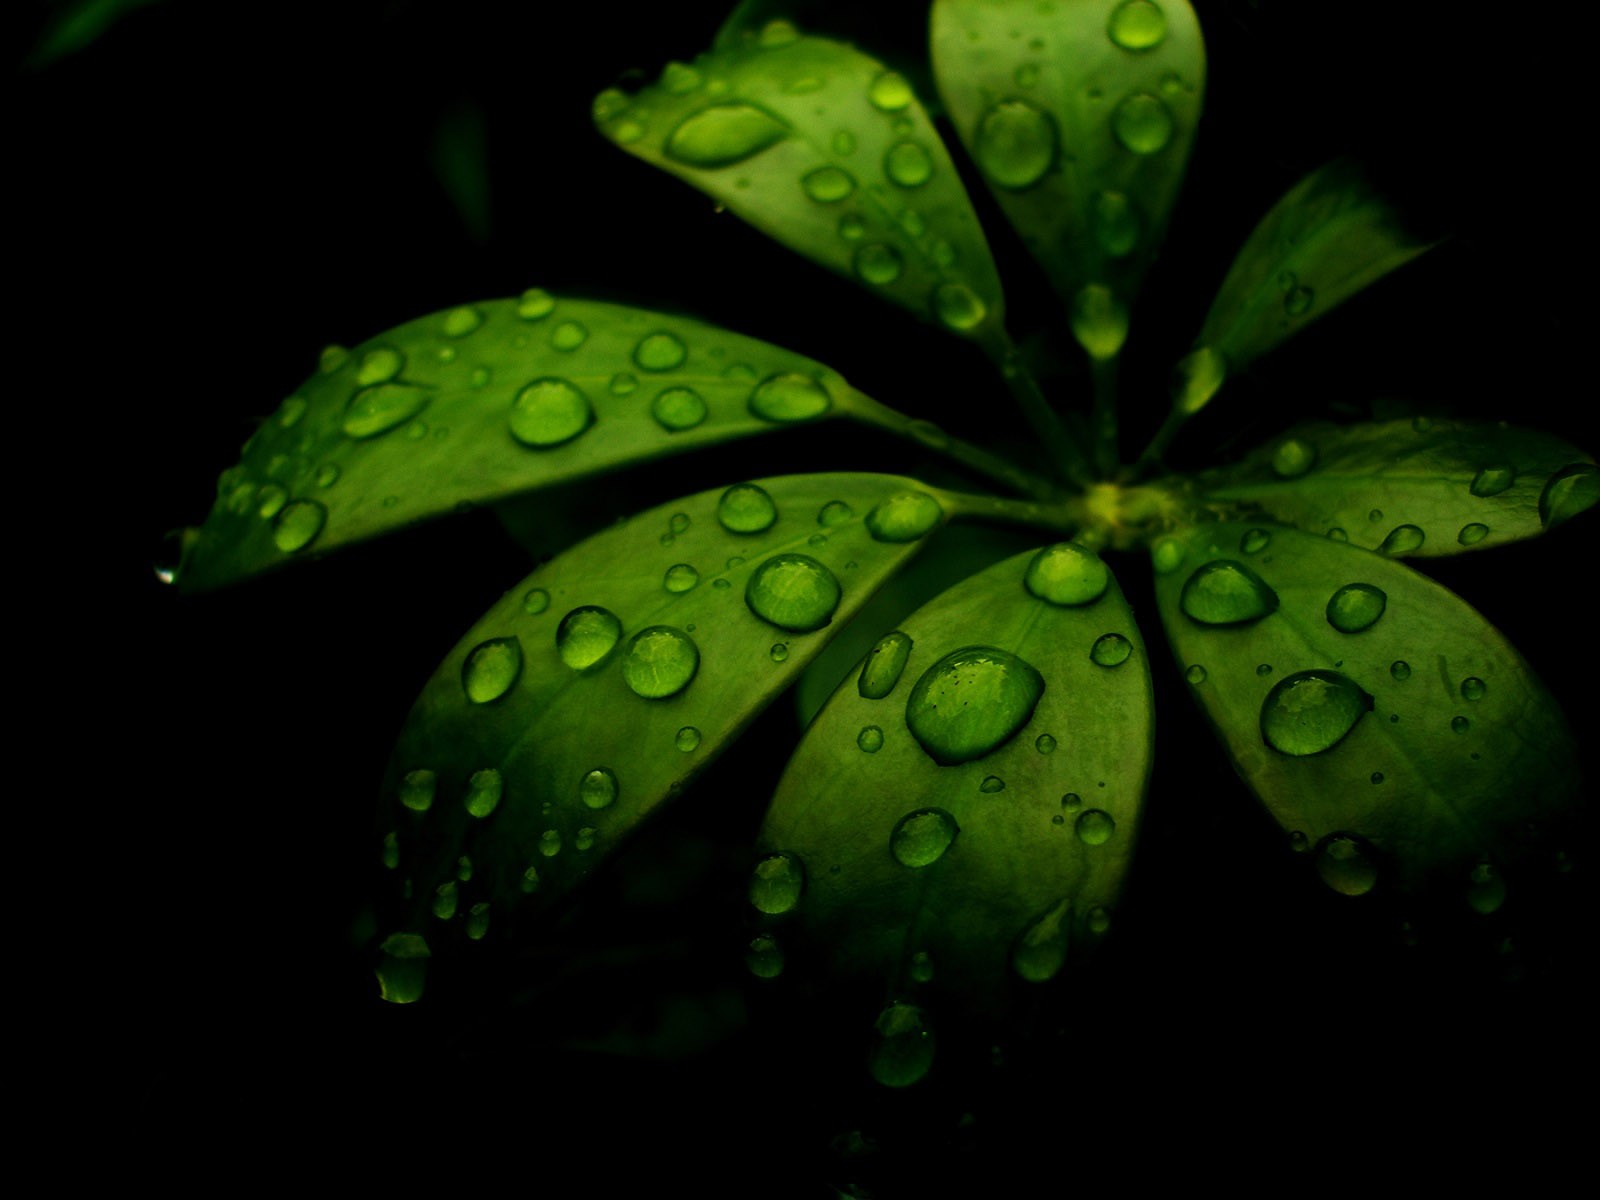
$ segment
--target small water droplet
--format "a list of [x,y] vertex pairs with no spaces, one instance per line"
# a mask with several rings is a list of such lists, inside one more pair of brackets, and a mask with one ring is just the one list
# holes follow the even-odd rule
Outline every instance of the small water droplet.
[[523,612],[529,615],[540,615],[549,608],[551,600],[548,591],[542,588],[535,587],[525,593],[523,599]]
[[1335,527],[1329,529],[1325,535],[1328,540],[1340,543],[1348,543],[1348,533],[1342,528]]
[[988,179],[997,186],[1011,190],[1023,190],[1039,182],[1055,162],[1058,138],[1055,124],[1047,114],[1026,102],[1011,100],[994,104],[981,118],[976,132],[975,157]]
[[890,495],[874,506],[865,517],[866,528],[875,541],[896,544],[912,542],[925,536],[938,526],[944,516],[942,508],[935,498],[922,491],[906,491]]
[[960,332],[968,332],[982,324],[988,315],[988,308],[981,298],[968,285],[961,283],[947,283],[936,287],[933,296],[934,310],[939,320],[950,329]]
[[1470,523],[1462,527],[1458,534],[1458,541],[1461,545],[1470,546],[1482,541],[1490,532],[1489,527],[1481,523]]
[[1070,934],[1071,902],[1065,898],[1032,922],[1012,948],[1011,965],[1021,979],[1029,982],[1042,983],[1054,978],[1061,970],[1067,959]]
[[556,300],[547,290],[535,287],[524,291],[518,300],[517,309],[518,316],[524,320],[531,321],[540,320],[552,313],[556,305]]
[[1387,598],[1386,593],[1372,584],[1352,583],[1341,587],[1333,593],[1326,605],[1326,619],[1331,626],[1343,633],[1354,634],[1370,629],[1385,613]]
[[789,649],[786,643],[779,642],[772,645],[769,650],[769,656],[774,663],[782,663],[786,661],[789,656]]
[[659,79],[659,85],[670,94],[682,96],[693,92],[702,86],[703,77],[700,71],[692,65],[677,61],[669,61],[662,70]]
[[840,218],[838,226],[838,233],[841,238],[848,241],[856,241],[864,236],[865,228],[861,218],[855,214],[846,214]]
[[[1181,414],[1192,415],[1203,409],[1225,381],[1228,367],[1225,357],[1218,351],[1210,347],[1199,347],[1179,362],[1174,371],[1172,394],[1174,409]],[[1309,460],[1305,469],[1309,469]]]
[[1174,119],[1165,102],[1155,95],[1140,92],[1128,95],[1118,104],[1111,117],[1112,131],[1117,141],[1130,152],[1143,156],[1156,154],[1166,147],[1171,140],[1175,125]]
[[692,726],[681,727],[676,733],[674,741],[676,749],[682,753],[692,753],[701,745],[702,736],[699,730]]
[[853,176],[846,170],[832,165],[816,168],[802,177],[802,187],[808,197],[815,202],[825,204],[839,203],[854,193],[856,186]]
[[1375,853],[1369,843],[1359,835],[1341,832],[1327,835],[1317,843],[1315,862],[1318,873],[1325,884],[1340,894],[1354,896],[1366,894],[1376,885],[1379,873]]
[[458,884],[452,881],[444,883],[437,888],[431,906],[432,913],[439,920],[448,921],[454,918],[458,904]]
[[1258,677],[1264,677],[1270,675],[1273,669],[1271,665],[1263,662],[1256,667],[1256,673]]
[[747,947],[745,961],[748,970],[757,978],[770,979],[778,977],[783,970],[785,958],[778,940],[772,934],[762,933],[752,938]]
[[923,1009],[907,1003],[893,1003],[883,1010],[875,1022],[873,1044],[868,1057],[868,1071],[876,1081],[884,1086],[898,1088],[913,1085],[926,1076],[933,1062],[936,1044],[932,1028]]
[[581,347],[588,337],[588,329],[582,324],[573,320],[557,324],[550,333],[549,342],[551,347],[562,352],[571,352]]
[[1472,495],[1479,497],[1490,497],[1506,491],[1515,482],[1516,474],[1512,466],[1499,464],[1485,467],[1478,471],[1469,485],[1469,490]]
[[920,187],[927,183],[933,173],[933,161],[927,151],[918,143],[911,141],[902,141],[894,144],[885,152],[883,163],[884,172],[891,182],[902,188],[911,189]]
[[1201,624],[1217,626],[1239,625],[1256,621],[1278,610],[1279,600],[1274,590],[1249,568],[1233,560],[1217,560],[1205,564],[1195,570],[1184,584],[1180,597],[1180,609],[1189,618]]
[[1314,293],[1311,288],[1300,286],[1290,291],[1284,297],[1283,306],[1285,313],[1291,316],[1301,316],[1305,314],[1312,308],[1314,300]]
[[885,71],[876,76],[869,87],[868,94],[869,101],[874,107],[883,112],[898,112],[908,107],[914,98],[910,84],[899,74],[892,71]]
[[340,469],[336,464],[328,463],[318,468],[315,477],[315,483],[320,488],[327,488],[336,483],[340,475]]
[[1157,574],[1169,574],[1181,566],[1186,556],[1186,547],[1180,539],[1172,537],[1162,537],[1152,545],[1152,565]]
[[805,885],[804,867],[794,855],[776,852],[761,859],[753,869],[748,888],[748,895],[751,905],[759,911],[769,915],[781,915],[794,909],[799,902]]
[[1050,733],[1039,734],[1035,741],[1035,746],[1038,753],[1043,754],[1053,753],[1057,747],[1057,741]]
[[575,848],[581,852],[591,849],[595,843],[597,832],[594,827],[586,826],[580,828],[575,835],[574,844]]
[[909,868],[924,868],[938,861],[947,851],[958,835],[960,829],[953,816],[941,809],[927,808],[906,814],[895,824],[890,837],[890,851],[898,863]]
[[656,332],[645,336],[636,345],[632,353],[632,361],[643,371],[660,372],[674,369],[683,363],[687,355],[687,348],[681,339],[669,332]]
[[881,243],[868,243],[858,248],[853,257],[853,268],[859,279],[876,286],[885,286],[896,281],[903,273],[903,258],[893,246]]
[[558,653],[567,666],[575,670],[583,670],[593,666],[608,656],[621,639],[622,627],[620,620],[608,610],[595,606],[582,606],[567,613],[558,626],[555,636]]
[[906,706],[906,724],[929,757],[944,765],[958,764],[982,757],[1007,742],[1029,721],[1046,685],[1038,671],[1019,656],[991,646],[971,646],[951,652],[927,668],[910,691]]
[[663,588],[670,593],[680,594],[690,591],[699,583],[700,577],[698,572],[691,564],[679,563],[668,568],[663,578]]
[[1270,691],[1263,703],[1260,719],[1261,733],[1266,744],[1283,754],[1300,757],[1326,752],[1337,745],[1373,707],[1373,698],[1345,675],[1327,669],[1313,669],[1292,674],[1279,681]]
[[1198,685],[1204,683],[1207,678],[1207,672],[1204,666],[1199,664],[1193,664],[1186,669],[1185,678],[1191,685]]
[[1074,826],[1074,830],[1079,840],[1086,845],[1097,846],[1104,844],[1113,836],[1116,826],[1115,820],[1109,813],[1099,809],[1087,809],[1078,816]]
[[930,983],[934,977],[934,965],[931,955],[926,951],[918,951],[911,956],[908,968],[908,974],[915,983]]
[[484,319],[482,313],[472,306],[460,306],[447,312],[441,324],[441,330],[444,335],[451,338],[462,338],[476,331],[482,324]]
[[560,831],[552,828],[544,831],[540,836],[538,843],[539,854],[547,858],[554,857],[559,854],[562,848],[563,840]]
[[420,413],[429,404],[430,394],[426,389],[398,383],[384,383],[358,391],[350,400],[341,422],[342,433],[355,440],[363,440],[381,435],[405,423]]
[[855,516],[853,507],[846,502],[839,500],[831,500],[824,504],[818,512],[817,523],[827,528],[833,528],[850,520]]
[[1101,250],[1109,258],[1120,258],[1129,254],[1137,247],[1140,231],[1139,213],[1126,194],[1118,191],[1100,191],[1093,199],[1090,216],[1093,235]]
[[760,419],[781,423],[789,423],[814,419],[827,412],[833,401],[826,388],[816,379],[795,372],[782,372],[767,377],[751,393],[748,403],[749,411]]
[[324,374],[333,374],[343,367],[349,360],[349,351],[344,347],[337,345],[329,345],[320,352],[319,359],[319,371]]
[[1097,665],[1104,668],[1114,668],[1128,660],[1132,653],[1132,644],[1126,637],[1117,633],[1107,633],[1098,638],[1093,644],[1090,651],[1090,659]]
[[1460,685],[1460,694],[1468,701],[1478,701],[1482,699],[1487,691],[1486,683],[1479,677],[1467,677]]
[[1452,731],[1458,734],[1464,734],[1470,731],[1471,725],[1471,721],[1466,716],[1458,715],[1451,720],[1451,726]]
[[1246,554],[1255,554],[1266,548],[1270,544],[1271,538],[1269,532],[1263,529],[1251,529],[1244,534],[1240,543],[1240,550]]
[[708,415],[708,406],[699,393],[689,387],[674,387],[663,390],[653,400],[651,408],[652,415],[659,425],[670,433],[682,432],[696,427],[705,421]]
[[437,791],[437,776],[434,771],[422,768],[406,772],[400,782],[398,789],[398,799],[403,806],[414,811],[425,812],[431,808]]
[[1390,672],[1392,677],[1398,681],[1403,681],[1409,679],[1412,673],[1410,665],[1406,662],[1402,660],[1396,660],[1391,665]]
[[356,375],[357,386],[366,387],[388,382],[396,377],[404,367],[405,361],[404,356],[396,349],[384,345],[367,351],[362,356]]
[[863,699],[881,699],[892,691],[901,677],[913,645],[912,639],[896,630],[884,636],[876,643],[865,659],[858,681],[858,693]]
[[318,536],[326,523],[327,509],[316,500],[295,500],[280,509],[274,521],[272,534],[274,543],[278,550],[285,553],[295,553],[309,546]]
[[793,632],[811,632],[830,623],[842,596],[842,590],[836,577],[824,564],[809,556],[793,553],[776,555],[766,560],[750,575],[745,592],[746,605],[758,617],[779,628]]
[[600,810],[608,807],[615,802],[619,793],[619,786],[615,773],[607,767],[597,767],[584,774],[579,783],[579,798],[586,807],[592,810]]
[[1067,607],[1078,607],[1097,602],[1110,586],[1110,573],[1101,559],[1094,551],[1074,543],[1063,542],[1042,549],[1034,555],[1026,569],[1023,582],[1030,594],[1053,605]]
[[1005,784],[1001,777],[990,775],[984,778],[980,785],[980,791],[987,794],[997,793],[1005,789]]
[[1380,552],[1389,555],[1398,555],[1412,553],[1421,547],[1425,540],[1425,533],[1416,525],[1404,524],[1392,529],[1378,548]]
[[884,735],[882,729],[875,725],[869,725],[862,728],[858,734],[857,741],[858,748],[867,753],[875,753],[882,748],[884,741]]
[[758,485],[746,483],[728,488],[719,499],[717,513],[719,523],[730,532],[742,534],[760,533],[770,528],[778,518],[777,508],[770,495]]
[[469,814],[478,818],[485,818],[492,814],[502,799],[504,788],[502,774],[496,768],[485,768],[475,772],[470,776],[464,800],[465,807]]
[[789,136],[789,127],[779,118],[748,103],[734,102],[711,106],[687,117],[668,136],[664,148],[667,157],[683,164],[702,169],[717,169],[744,162]]
[[1274,450],[1271,463],[1274,473],[1283,478],[1295,478],[1306,474],[1315,465],[1317,454],[1314,446],[1303,438],[1291,437],[1283,440]]
[[485,640],[472,649],[463,662],[461,674],[463,688],[469,700],[476,704],[490,703],[505,695],[515,683],[522,669],[523,657],[519,641],[515,636]]
[[1149,51],[1161,45],[1166,36],[1166,18],[1160,7],[1151,0],[1125,0],[1111,12],[1107,27],[1107,33],[1111,41],[1122,49],[1136,53]]

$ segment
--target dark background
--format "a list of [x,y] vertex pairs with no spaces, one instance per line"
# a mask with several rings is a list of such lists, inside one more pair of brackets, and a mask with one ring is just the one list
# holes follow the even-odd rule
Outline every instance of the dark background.
[[[976,353],[814,268],[592,133],[589,99],[631,67],[651,70],[705,48],[726,5],[170,1],[133,11],[83,50],[13,75],[14,250],[24,311],[13,358],[28,520],[17,552],[53,635],[18,638],[46,685],[18,754],[49,753],[45,782],[23,802],[49,825],[36,854],[78,863],[70,904],[47,922],[54,969],[36,994],[74,1017],[61,1037],[69,1075],[170,1166],[190,1138],[235,1138],[288,1155],[324,1141],[370,1151],[390,1170],[427,1139],[525,1154],[534,1178],[575,1168],[601,1194],[638,1171],[712,1195],[816,1194],[849,1180],[891,1197],[1037,1160],[1044,1171],[1144,1170],[1171,1151],[1223,1172],[1290,1158],[1331,1174],[1354,1140],[1406,1146],[1439,1168],[1471,1169],[1494,1146],[1534,1147],[1525,1171],[1547,1170],[1571,1133],[1555,1092],[1592,1068],[1591,890],[1581,829],[1564,843],[1573,871],[1532,864],[1490,919],[1445,902],[1350,901],[1323,891],[1235,779],[1167,670],[1157,670],[1161,744],[1144,837],[1114,938],[1097,963],[1035,994],[1005,1031],[944,1024],[935,1076],[907,1095],[867,1085],[860,1053],[875,1002],[791,978],[758,988],[740,965],[747,848],[796,726],[782,702],[538,944],[405,1010],[376,1001],[360,916],[375,869],[375,785],[412,697],[457,637],[529,564],[487,512],[454,519],[214,596],[182,597],[155,582],[165,532],[204,517],[216,474],[330,342],[350,344],[418,314],[531,286],[688,312],[820,358],[883,400],[973,434],[1002,401]],[[1168,249],[1148,282],[1127,357],[1130,439],[1150,433],[1169,363],[1184,350],[1234,250],[1267,205],[1303,172],[1342,152],[1370,162],[1419,223],[1455,238],[1309,331],[1229,389],[1179,445],[1180,466],[1229,441],[1247,446],[1297,417],[1414,411],[1504,417],[1598,446],[1580,250],[1590,112],[1575,41],[1519,15],[1483,24],[1445,5],[1249,0],[1199,5],[1212,60],[1206,114]],[[1427,566],[1510,633],[1570,712],[1588,765],[1594,762],[1593,521],[1540,542]],[[1045,331],[1045,291],[976,185],[1023,339]],[[441,148],[482,143],[489,207],[464,213],[440,177]],[[806,466],[920,468],[903,447],[816,442]],[[918,43],[918,5],[855,6],[885,52]],[[791,467],[768,445],[755,461],[705,458],[706,482]],[[649,475],[609,496],[619,509],[669,497]],[[1144,625],[1159,669],[1168,659],[1154,615]],[[1145,567],[1118,566],[1139,607]]]

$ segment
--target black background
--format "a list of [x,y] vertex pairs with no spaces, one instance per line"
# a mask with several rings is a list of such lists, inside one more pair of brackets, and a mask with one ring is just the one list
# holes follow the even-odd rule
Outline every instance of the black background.
[[[1157,622],[1147,620],[1163,722],[1145,833],[1114,939],[1097,963],[1032,997],[1008,1031],[942,1026],[940,1066],[924,1087],[893,1096],[866,1084],[860,1051],[874,1003],[796,979],[757,988],[740,966],[746,851],[796,725],[784,701],[540,943],[407,1010],[377,1002],[359,916],[374,874],[376,781],[411,698],[460,633],[529,566],[489,513],[470,514],[220,594],[186,598],[156,584],[164,532],[204,517],[217,473],[329,342],[352,343],[421,313],[533,286],[687,312],[819,357],[883,400],[983,437],[995,387],[973,352],[796,258],[592,132],[589,99],[627,70],[692,56],[708,44],[723,4],[220,3],[174,0],[135,12],[84,52],[14,77],[17,292],[24,297],[11,425],[26,481],[25,592],[41,591],[45,690],[18,754],[49,753],[46,778],[25,801],[51,828],[35,849],[70,902],[41,923],[68,969],[29,989],[75,1017],[61,1039],[79,1080],[170,1167],[194,1136],[238,1138],[288,1156],[325,1141],[367,1154],[386,1173],[430,1140],[524,1155],[531,1183],[573,1170],[601,1195],[640,1171],[708,1195],[816,1194],[850,1179],[890,1196],[1020,1164],[1051,1171],[1147,1170],[1169,1150],[1225,1172],[1281,1161],[1333,1176],[1375,1143],[1407,1148],[1435,1169],[1471,1169],[1496,1146],[1529,1148],[1524,1171],[1548,1171],[1571,1132],[1556,1093],[1592,1067],[1588,857],[1578,832],[1565,845],[1574,871],[1529,867],[1497,915],[1326,894],[1243,790],[1172,679]],[[1229,390],[1180,443],[1179,466],[1307,415],[1413,411],[1511,418],[1597,447],[1581,247],[1589,110],[1574,42],[1519,15],[1480,25],[1450,5],[1247,1],[1199,5],[1212,61],[1207,107],[1184,196],[1128,345],[1128,404],[1151,414],[1233,251],[1268,204],[1303,172],[1342,152],[1371,163],[1421,224],[1455,231],[1454,239],[1298,338]],[[1542,541],[1427,566],[1509,632],[1568,710],[1593,764],[1592,520]],[[474,236],[433,170],[436,128],[481,113],[493,191],[488,233]],[[977,186],[1023,338],[1043,331],[1045,292]],[[920,467],[903,447],[813,441],[806,467]],[[854,12],[886,49],[918,42],[918,6],[890,2]],[[769,445],[750,458],[704,458],[702,486],[793,466]],[[609,500],[622,509],[673,495],[650,473]],[[1144,566],[1117,567],[1143,612]],[[878,1148],[848,1152],[853,1129]]]

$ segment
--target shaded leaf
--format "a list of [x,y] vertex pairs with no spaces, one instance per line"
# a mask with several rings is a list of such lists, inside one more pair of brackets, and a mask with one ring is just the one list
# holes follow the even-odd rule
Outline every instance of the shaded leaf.
[[1032,0],[940,0],[933,6],[932,47],[937,77],[955,127],[1008,217],[1073,311],[1074,332],[1094,357],[1113,357],[1126,331],[1128,309],[1161,241],[1183,178],[1201,108],[1205,77],[1204,47],[1196,16],[1186,0],[1070,0],[1047,6]]
[[[1099,560],[1074,548],[1017,554],[946,591],[898,626],[911,645],[902,671],[885,692],[887,645],[846,678],[806,734],[781,783],[759,839],[764,850],[803,863],[805,887],[793,913],[843,970],[885,977],[906,996],[926,954],[939,989],[985,1002],[1000,999],[1013,972],[1037,981],[1055,974],[1069,949],[1103,933],[1130,858],[1151,763],[1153,715],[1147,660],[1131,610]],[[1024,580],[1038,555],[1079,557],[1098,573],[1099,598],[1076,606],[1056,605],[1032,595]],[[1011,735],[985,754],[982,748],[1009,731]]]
[[463,101],[442,115],[434,131],[432,154],[434,171],[473,242],[481,244],[488,242],[491,225],[491,185],[488,161],[486,116],[480,106]]
[[1180,531],[1173,540],[1186,551],[1180,562],[1171,544],[1158,557],[1157,595],[1170,640],[1197,699],[1218,731],[1238,771],[1299,848],[1312,850],[1320,873],[1337,890],[1356,895],[1382,882],[1409,888],[1442,871],[1465,888],[1474,865],[1511,857],[1528,827],[1557,811],[1576,786],[1573,747],[1562,713],[1514,648],[1462,599],[1399,562],[1344,544],[1281,527],[1262,535],[1246,524],[1226,523]]
[[241,464],[222,473],[213,510],[201,528],[186,532],[179,582],[187,588],[212,587],[453,511],[779,427],[790,422],[844,416],[864,403],[837,374],[802,356],[689,319],[593,301],[560,299],[534,289],[522,297],[463,306],[406,323],[354,348],[325,350],[322,369],[284,402],[244,447]]
[[1313,172],[1290,189],[1262,219],[1240,250],[1207,315],[1194,352],[1179,365],[1179,384],[1173,400],[1180,412],[1193,413],[1205,405],[1229,373],[1238,370],[1433,244],[1407,229],[1398,214],[1356,164],[1340,159]]
[[[675,795],[789,683],[878,587],[913,555],[942,519],[941,507],[913,481],[883,475],[825,474],[789,476],[700,493],[649,510],[563,553],[516,585],[451,651],[417,701],[394,751],[385,789],[395,876],[412,894],[389,918],[434,949],[473,930],[464,917],[480,904],[498,925],[546,908],[566,895],[663,801]],[[885,510],[903,515],[909,504],[921,515],[918,525],[883,525]],[[458,877],[463,857],[472,864],[470,880]]]
[[1199,482],[1206,496],[1258,509],[1264,517],[1397,556],[1435,557],[1488,547],[1539,535],[1547,524],[1570,517],[1596,501],[1592,487],[1577,491],[1561,503],[1546,502],[1544,494],[1559,492],[1570,468],[1592,468],[1592,458],[1554,435],[1502,425],[1423,418],[1342,426],[1324,423],[1305,424],[1255,450],[1237,465],[1208,473]]
[[29,56],[28,66],[40,68],[85,49],[105,35],[114,25],[139,8],[150,6],[160,0],[67,0],[52,6],[56,10]]
[[1002,337],[1003,297],[990,252],[964,187],[925,111],[905,79],[876,60],[842,43],[798,34],[781,22],[686,64],[669,64],[655,84],[630,97],[613,88],[596,97],[594,113],[600,129],[625,150],[678,176],[789,248],[964,336],[996,344]]

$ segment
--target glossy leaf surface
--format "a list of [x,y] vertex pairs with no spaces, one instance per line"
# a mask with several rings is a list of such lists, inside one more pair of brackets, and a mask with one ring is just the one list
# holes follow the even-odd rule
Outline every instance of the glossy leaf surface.
[[855,48],[778,25],[741,35],[737,43],[698,57],[693,64],[669,64],[657,82],[631,97],[613,89],[595,101],[596,124],[619,146],[711,195],[722,206],[796,251],[956,333],[979,340],[998,338],[1003,316],[1003,296],[990,252],[961,180],[922,106],[905,78]]
[[[872,531],[884,510],[918,496],[924,535],[939,525],[943,510],[917,484],[891,475],[827,474],[788,476],[702,492],[645,512],[562,553],[515,586],[452,650],[419,697],[394,752],[386,788],[397,888],[403,879],[413,896],[389,915],[394,924],[437,947],[462,931],[458,916],[484,903],[498,922],[558,901],[663,801],[676,794],[793,679],[879,585],[921,548],[920,535],[882,541]],[[441,917],[432,905],[444,893],[457,899],[455,915]],[[463,855],[473,864],[470,882],[456,876]]]
[[1396,268],[1422,253],[1432,244],[1406,228],[1397,212],[1355,164],[1341,160],[1317,169],[1290,189],[1262,219],[1240,250],[1207,315],[1194,353],[1180,368],[1181,385],[1174,401],[1181,410],[1189,413],[1202,408],[1225,378]]
[[322,369],[295,392],[246,444],[241,463],[222,475],[214,508],[202,527],[187,534],[179,582],[186,587],[208,588],[460,509],[802,421],[845,415],[857,400],[841,377],[807,358],[688,319],[605,303],[555,298],[536,290],[521,297],[458,307],[406,323],[350,350],[325,351]]
[[[1030,551],[997,564],[948,590],[902,622],[897,632],[911,642],[902,670],[885,692],[882,663],[892,658],[893,645],[868,655],[862,670],[849,674],[807,732],[781,783],[759,840],[766,853],[785,853],[803,865],[805,886],[793,915],[845,970],[876,975],[909,992],[914,956],[925,954],[948,989],[991,1000],[1003,994],[1008,977],[1043,980],[1059,970],[1068,951],[1104,932],[1132,852],[1151,761],[1153,715],[1147,661],[1131,611],[1109,573],[1100,568],[1098,598],[1069,607],[1038,598],[1025,581],[1038,552]],[[941,850],[940,831],[956,831]]]
[[1043,6],[1034,0],[940,0],[933,6],[932,47],[937,78],[956,130],[1009,218],[1074,310],[1074,326],[1089,352],[1119,348],[1131,302],[1161,240],[1181,184],[1202,105],[1206,59],[1198,21],[1186,0],[1068,0]]
[[[1530,822],[1540,822],[1569,798],[1575,785],[1573,747],[1562,713],[1514,648],[1463,600],[1406,566],[1378,554],[1297,531],[1272,528],[1264,541],[1245,523],[1203,526],[1175,535],[1186,554],[1157,578],[1158,599],[1167,631],[1194,695],[1218,731],[1236,768],[1297,846],[1310,852],[1323,878],[1337,890],[1356,895],[1380,884],[1410,886],[1441,872],[1465,888],[1473,866],[1513,850]],[[1258,617],[1220,624],[1205,610],[1206,578],[1241,569],[1269,591],[1272,601]]]
[[1432,557],[1454,554],[1532,537],[1594,503],[1598,496],[1590,456],[1551,434],[1500,425],[1424,418],[1344,426],[1322,423],[1303,425],[1255,450],[1239,464],[1209,473],[1199,481],[1206,496],[1258,509],[1264,517],[1395,556]]

